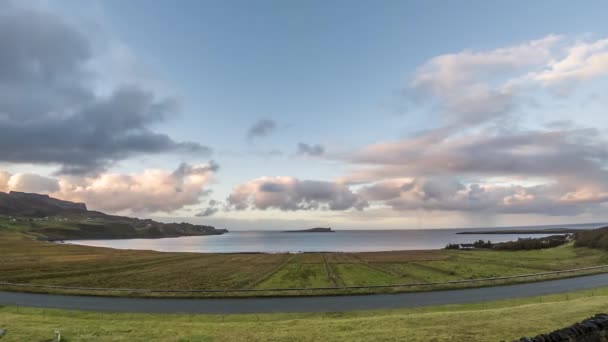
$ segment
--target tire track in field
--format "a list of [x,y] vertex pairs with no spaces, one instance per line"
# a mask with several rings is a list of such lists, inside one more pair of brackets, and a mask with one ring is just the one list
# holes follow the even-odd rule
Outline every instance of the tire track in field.
[[327,260],[326,253],[322,253],[322,256],[326,273],[327,276],[330,280],[334,286],[344,286],[345,284],[344,282],[339,275],[335,270],[331,263],[330,264]]
[[285,258],[268,272],[247,284],[244,288],[254,288],[270,278],[282,269],[293,260],[296,256],[296,254],[286,254]]
[[458,273],[454,271],[447,271],[443,269],[424,264],[416,263],[417,262],[413,263],[412,264],[420,268],[424,269],[438,273],[452,277],[455,277]]

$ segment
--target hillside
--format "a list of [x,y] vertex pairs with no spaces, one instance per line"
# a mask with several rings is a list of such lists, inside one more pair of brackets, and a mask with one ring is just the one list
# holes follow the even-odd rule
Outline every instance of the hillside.
[[608,250],[608,227],[599,228],[591,230],[583,231],[576,233],[576,239],[575,246],[581,246],[593,248],[598,248]]
[[88,210],[84,203],[77,203],[56,199],[46,195],[17,192],[4,193],[0,191],[0,230],[18,231],[34,235],[39,239],[48,240],[93,239],[157,238],[187,236],[212,235],[219,235],[229,232],[225,229],[217,229],[211,226],[186,223],[162,223],[153,220],[111,215],[100,212]]

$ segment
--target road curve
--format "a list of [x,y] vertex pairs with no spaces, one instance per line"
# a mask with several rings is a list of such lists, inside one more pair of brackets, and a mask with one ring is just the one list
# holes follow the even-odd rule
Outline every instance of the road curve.
[[214,314],[263,313],[294,312],[334,312],[360,310],[391,309],[450,304],[458,304],[553,294],[608,286],[608,273],[588,276],[514,285],[442,291],[377,295],[294,297],[250,298],[206,299],[137,298],[74,296],[39,294],[0,291],[0,305],[9,305],[108,312],[153,313],[191,313]]

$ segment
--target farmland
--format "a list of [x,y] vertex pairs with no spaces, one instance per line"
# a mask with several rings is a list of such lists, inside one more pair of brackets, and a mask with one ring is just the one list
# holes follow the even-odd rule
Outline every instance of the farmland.
[[[233,254],[172,253],[135,250],[120,250],[55,243],[35,240],[28,235],[7,231],[0,234],[0,272],[4,282],[46,285],[115,288],[128,288],[174,290],[209,289],[253,289],[270,290],[280,288],[304,288],[378,285],[435,282],[536,273],[608,264],[608,252],[582,247],[575,248],[572,244],[543,250],[519,251],[476,250],[470,251],[444,250],[380,252],[361,253]],[[295,291],[286,294],[313,294],[308,291]],[[277,294],[256,291],[256,295]],[[42,289],[27,288],[32,291],[42,291]],[[16,289],[4,285],[3,289]],[[406,288],[410,290],[421,290],[421,288]]]

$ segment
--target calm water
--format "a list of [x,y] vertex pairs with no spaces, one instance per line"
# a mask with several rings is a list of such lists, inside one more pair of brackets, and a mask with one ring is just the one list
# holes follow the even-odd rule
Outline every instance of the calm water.
[[[70,242],[78,244],[125,249],[137,249],[179,252],[229,253],[240,252],[264,252],[268,253],[289,252],[317,252],[324,251],[347,252],[406,250],[437,249],[443,248],[449,243],[469,243],[480,239],[501,242],[515,240],[520,237],[536,237],[547,236],[537,234],[457,235],[456,232],[469,231],[498,230],[503,228],[484,228],[480,229],[436,229],[414,230],[338,230],[334,233],[288,233],[277,231],[233,231],[227,234],[216,236],[205,236],[156,239],[93,240],[79,240]],[[561,225],[552,227],[585,228],[596,228],[606,224],[586,224],[582,225]],[[512,227],[519,229],[539,229],[535,227]]]

